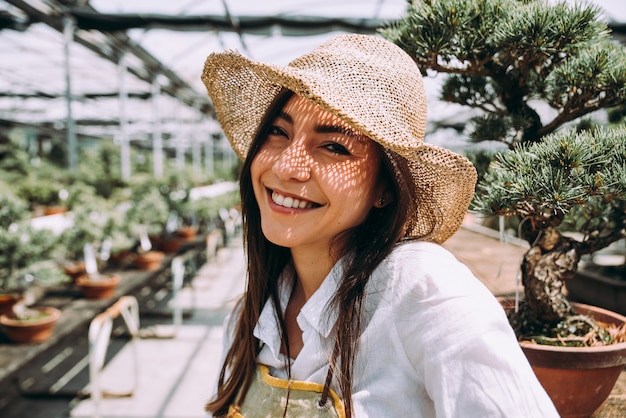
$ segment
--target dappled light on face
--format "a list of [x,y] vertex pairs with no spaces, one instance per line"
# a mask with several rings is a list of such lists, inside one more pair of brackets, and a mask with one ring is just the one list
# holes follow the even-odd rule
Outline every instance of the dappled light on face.
[[253,161],[251,169],[255,193],[260,208],[263,231],[267,238],[278,245],[291,247],[307,243],[315,243],[327,249],[336,236],[362,223],[383,191],[378,180],[380,160],[379,148],[374,142],[354,129],[337,117],[304,99],[294,95],[272,123],[266,139]]

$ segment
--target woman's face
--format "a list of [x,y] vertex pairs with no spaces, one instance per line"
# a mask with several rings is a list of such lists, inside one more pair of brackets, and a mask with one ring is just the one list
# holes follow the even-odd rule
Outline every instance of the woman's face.
[[288,248],[328,252],[338,235],[362,223],[373,206],[377,206],[385,187],[379,179],[380,153],[378,146],[365,136],[355,131],[336,117],[294,94],[271,124],[268,136],[251,164],[251,176],[255,195],[260,209],[262,230],[266,238],[274,244]]

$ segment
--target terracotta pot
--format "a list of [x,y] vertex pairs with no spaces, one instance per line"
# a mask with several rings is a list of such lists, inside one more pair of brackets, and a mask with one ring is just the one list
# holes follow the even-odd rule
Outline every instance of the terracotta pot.
[[88,299],[106,299],[112,297],[115,293],[115,291],[121,279],[119,275],[116,274],[107,276],[105,275],[98,275],[97,279],[92,276],[86,275],[79,277],[76,281],[77,286],[79,287],[83,296]]
[[29,343],[42,342],[51,337],[54,326],[62,313],[57,309],[49,307],[35,309],[48,314],[42,318],[30,320],[19,320],[11,315],[4,315],[0,316],[0,323],[3,327],[8,338],[12,341],[18,343]]
[[84,262],[66,262],[62,267],[65,274],[67,275],[75,282],[77,278],[86,274],[86,268]]
[[56,206],[45,206],[43,210],[44,215],[47,216],[58,214],[66,213],[68,211],[67,207],[59,205],[54,205]]
[[11,312],[12,308],[21,298],[18,294],[2,293],[0,296],[0,315],[7,314]]
[[177,253],[181,247],[183,243],[183,239],[178,237],[170,237],[168,238],[155,238],[151,239],[151,240],[159,250],[169,254]]
[[176,235],[186,241],[190,241],[192,240],[196,237],[197,233],[197,227],[188,226],[187,227],[183,227],[176,231]]
[[136,254],[133,261],[135,266],[140,270],[149,271],[154,271],[159,269],[162,261],[165,255],[163,251],[150,251],[140,254]]
[[[574,417],[589,417],[598,410],[610,394],[621,372],[626,364],[626,342],[596,347],[560,347],[536,344],[529,342],[519,342],[522,348],[540,382],[554,403],[558,411],[563,418]],[[626,323],[626,317],[608,310],[588,305],[571,302],[577,313],[588,315],[601,322],[620,325]],[[505,308],[510,307],[510,300],[501,302]]]

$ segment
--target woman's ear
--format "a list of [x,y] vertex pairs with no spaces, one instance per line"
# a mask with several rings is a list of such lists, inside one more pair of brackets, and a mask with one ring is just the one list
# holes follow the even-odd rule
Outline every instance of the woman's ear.
[[374,203],[373,207],[380,209],[384,207],[390,203],[393,199],[392,195],[388,191],[384,191],[381,195]]

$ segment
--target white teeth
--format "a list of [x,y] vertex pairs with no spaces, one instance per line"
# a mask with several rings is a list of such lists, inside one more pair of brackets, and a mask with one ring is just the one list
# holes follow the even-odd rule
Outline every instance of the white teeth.
[[306,201],[301,201],[297,199],[290,197],[286,197],[276,192],[272,192],[271,196],[274,203],[289,208],[304,208],[311,207],[311,204]]

